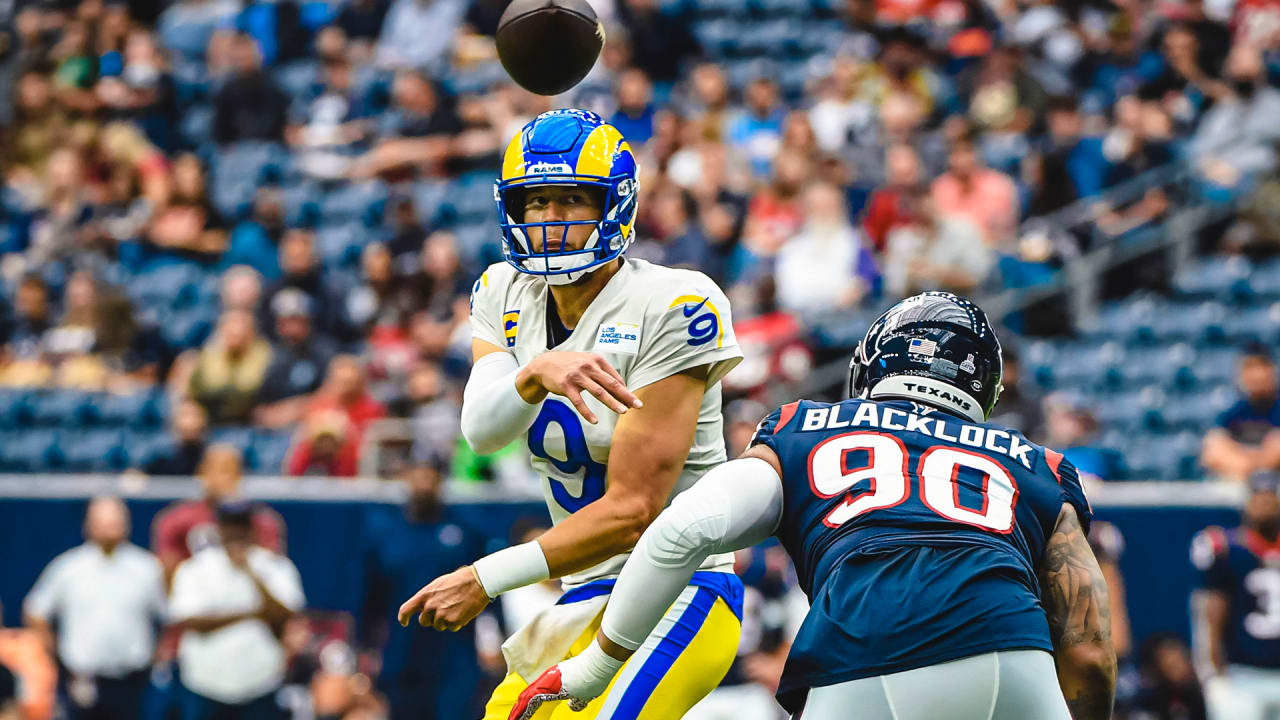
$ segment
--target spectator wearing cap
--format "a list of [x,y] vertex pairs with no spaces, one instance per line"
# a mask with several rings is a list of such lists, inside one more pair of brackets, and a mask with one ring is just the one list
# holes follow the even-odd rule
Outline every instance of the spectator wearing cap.
[[1201,463],[1211,472],[1226,479],[1242,482],[1258,470],[1275,468],[1280,458],[1280,433],[1275,432],[1280,425],[1280,394],[1277,383],[1276,365],[1269,351],[1263,346],[1257,345],[1246,349],[1239,362],[1237,381],[1242,396],[1216,420],[1215,426],[1206,435],[1202,446]]
[[190,397],[204,406],[212,423],[244,423],[249,420],[259,391],[264,383],[272,357],[270,345],[258,335],[253,314],[242,310],[230,310],[223,313],[213,336],[200,350],[193,363],[187,387]]
[[320,475],[351,477],[356,475],[364,431],[372,422],[385,416],[385,408],[368,394],[364,370],[355,356],[339,355],[330,364],[328,375],[323,386],[307,406],[297,435],[285,463],[285,472],[291,476]]
[[177,658],[184,687],[179,703],[180,720],[211,720],[217,718],[234,718],[238,720],[275,720],[283,716],[274,696],[285,676],[285,653],[278,636],[286,622],[303,608],[305,601],[299,573],[290,559],[254,543],[254,506],[243,501],[220,504],[217,513],[219,543],[204,548],[179,565],[174,577],[169,606],[170,621],[183,630]]
[[480,716],[473,697],[480,674],[477,663],[475,624],[451,634],[415,627],[405,631],[397,626],[397,610],[402,599],[410,596],[427,576],[457,568],[486,550],[487,539],[459,517],[442,499],[445,465],[442,458],[428,456],[411,464],[400,477],[407,489],[406,501],[401,507],[383,506],[369,509],[363,523],[365,600],[360,635],[364,650],[380,653],[382,669],[377,682],[390,701],[391,720],[448,719]]
[[1007,175],[984,166],[978,152],[978,134],[969,128],[953,141],[948,160],[948,171],[935,180],[931,188],[931,199],[940,213],[964,218],[978,228],[989,247],[997,248],[1012,239],[1019,213],[1019,204],[1016,187]]
[[86,542],[57,556],[43,571],[22,606],[27,624],[54,644],[56,623],[56,655],[65,672],[61,676],[61,692],[71,720],[109,720],[139,717],[156,641],[155,629],[165,610],[164,573],[155,555],[128,542],[129,512],[123,502],[113,497],[97,497],[89,503],[84,526]]
[[854,306],[876,289],[880,277],[873,258],[861,232],[850,223],[843,193],[836,186],[822,182],[814,182],[804,191],[803,200],[805,222],[799,234],[785,243],[778,253],[774,276],[777,302],[780,308],[803,315]]
[[[197,472],[201,487],[201,498],[193,500],[174,502],[158,514],[152,523],[152,549],[161,561],[167,577],[171,577],[178,565],[202,549],[217,543],[215,512],[220,503],[238,498],[242,479],[242,461],[240,451],[233,446],[225,444],[212,444],[206,451]],[[259,505],[254,508],[252,519],[255,545],[279,553],[285,552],[285,529],[281,517],[267,506]]]
[[313,333],[310,299],[302,292],[294,288],[286,288],[273,297],[271,307],[275,322],[277,340],[272,349],[272,360],[258,394],[254,414],[256,424],[276,428],[296,423],[301,417],[307,396],[320,387],[326,370],[337,349],[333,342],[323,337],[318,337]]
[[202,405],[192,400],[185,400],[180,403],[174,412],[171,424],[169,442],[143,465],[142,470],[150,475],[171,476],[192,476],[196,474],[207,449],[208,416]]

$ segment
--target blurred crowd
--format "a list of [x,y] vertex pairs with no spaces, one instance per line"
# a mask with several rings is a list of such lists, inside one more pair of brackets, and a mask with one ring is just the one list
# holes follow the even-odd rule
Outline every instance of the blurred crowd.
[[[1085,200],[1103,237],[1120,237],[1166,215],[1172,201],[1159,186],[1112,204],[1107,190],[1174,166],[1190,168],[1204,197],[1245,197],[1274,173],[1280,92],[1270,82],[1280,56],[1280,8],[1267,1],[986,2],[971,0],[809,2],[597,0],[609,39],[595,68],[579,86],[557,99],[534,96],[510,84],[496,62],[491,37],[503,4],[489,0],[236,1],[44,0],[0,5],[0,117],[4,174],[0,205],[0,285],[9,301],[0,320],[0,386],[131,392],[164,386],[179,437],[198,425],[249,427],[293,435],[279,469],[288,474],[356,475],[368,429],[387,417],[431,424],[433,441],[412,453],[454,458],[457,391],[468,370],[466,294],[481,269],[501,257],[487,190],[507,138],[538,111],[571,104],[598,111],[627,135],[640,160],[642,194],[635,257],[704,270],[729,291],[742,337],[759,348],[758,373],[741,372],[728,389],[738,397],[761,390],[770,374],[799,376],[809,359],[779,351],[823,328],[822,319],[931,287],[976,294],[1043,283],[1069,258],[1091,248],[1099,234],[1019,233],[1020,222]],[[199,458],[177,448],[129,463],[147,472],[191,473]],[[488,478],[495,468],[464,457],[467,473]]]

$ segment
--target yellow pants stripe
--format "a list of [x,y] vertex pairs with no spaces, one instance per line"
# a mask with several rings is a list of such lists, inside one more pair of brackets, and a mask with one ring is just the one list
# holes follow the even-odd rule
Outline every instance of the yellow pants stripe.
[[[737,617],[722,598],[716,597],[707,612],[687,612],[699,604],[698,593],[711,593],[706,589],[690,587],[669,611],[663,623],[623,667],[605,692],[580,713],[573,713],[564,702],[548,703],[534,716],[534,720],[677,720],[717,686],[727,672],[736,654],[741,626]],[[516,673],[510,673],[494,692],[486,706],[484,720],[507,720],[516,700],[528,683]],[[566,658],[582,652],[595,638],[603,611],[574,643]],[[668,667],[655,681],[654,668]],[[688,631],[695,622],[697,626],[689,638]]]

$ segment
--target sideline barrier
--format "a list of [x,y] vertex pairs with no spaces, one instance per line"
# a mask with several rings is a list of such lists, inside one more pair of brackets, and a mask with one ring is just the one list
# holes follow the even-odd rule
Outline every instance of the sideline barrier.
[[[1174,630],[1189,639],[1188,596],[1196,578],[1187,553],[1193,535],[1208,524],[1235,526],[1244,492],[1239,486],[1188,482],[1184,483],[1117,483],[1094,490],[1091,496],[1097,518],[1114,523],[1125,537],[1125,553],[1121,559],[1135,648],[1153,631]],[[125,497],[133,517],[132,541],[149,547],[151,521],[172,500],[197,496],[196,482],[182,478],[149,479],[102,476],[0,476],[0,595],[7,627],[21,623],[21,602],[42,569],[57,554],[81,542],[81,527],[87,499],[103,492]],[[287,552],[300,571],[310,608],[347,611],[359,618],[362,599],[363,560],[361,556],[362,518],[371,507],[400,502],[405,492],[399,484],[370,480],[247,478],[243,489],[249,498],[266,502],[281,514],[287,527]],[[514,498],[487,488],[450,484],[445,495],[463,521],[488,534],[495,549],[506,543],[508,529],[521,516],[547,522],[546,508],[539,497]]]

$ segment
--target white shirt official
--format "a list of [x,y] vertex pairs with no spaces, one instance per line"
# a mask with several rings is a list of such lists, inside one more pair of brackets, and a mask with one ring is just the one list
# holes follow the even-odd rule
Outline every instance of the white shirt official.
[[[249,618],[205,634],[187,630],[182,636],[178,657],[183,682],[192,692],[223,703],[240,704],[268,694],[280,686],[285,672],[284,650],[266,622]],[[180,565],[175,574],[169,608],[172,621],[177,622],[195,617],[255,612],[262,607],[262,597],[246,572],[232,565],[224,549],[215,545],[202,550]],[[278,601],[293,611],[304,608],[305,599],[298,570],[288,558],[254,546],[248,553],[248,566]]]
[[118,678],[150,666],[155,645],[155,623],[162,619],[165,609],[165,590],[161,565],[153,554],[130,543],[122,543],[108,556],[98,544],[86,543],[58,555],[45,569],[24,601],[24,612],[47,622],[58,619],[58,656],[68,669],[77,674]]

